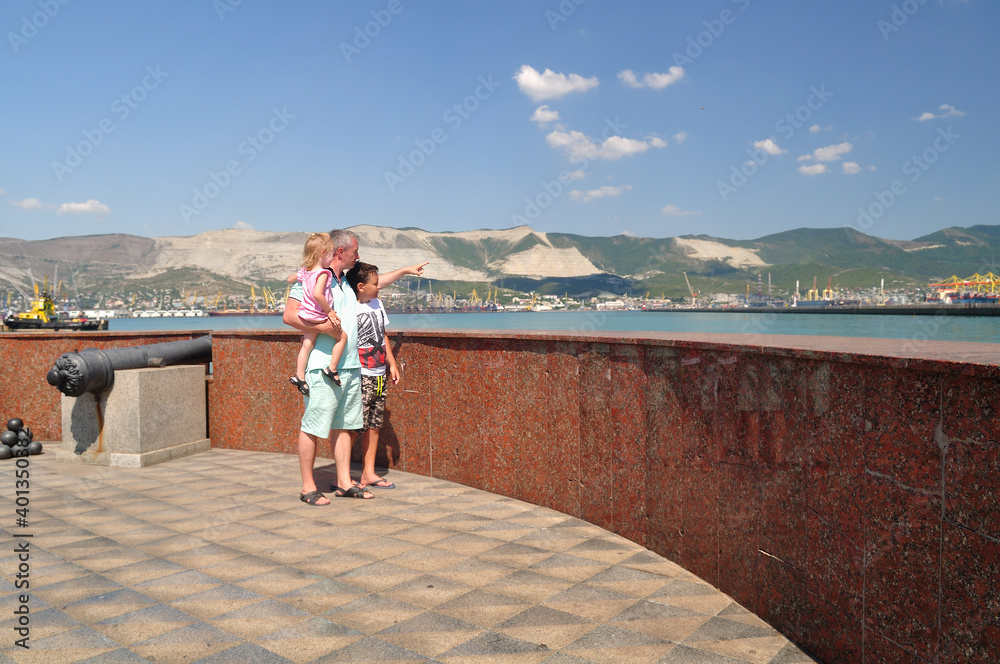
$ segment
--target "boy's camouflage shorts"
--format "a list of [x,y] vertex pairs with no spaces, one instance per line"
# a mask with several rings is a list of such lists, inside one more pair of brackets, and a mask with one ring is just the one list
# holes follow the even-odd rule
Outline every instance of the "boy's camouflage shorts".
[[375,429],[380,429],[383,425],[387,383],[387,375],[373,376],[361,375],[363,414],[363,423],[362,430]]

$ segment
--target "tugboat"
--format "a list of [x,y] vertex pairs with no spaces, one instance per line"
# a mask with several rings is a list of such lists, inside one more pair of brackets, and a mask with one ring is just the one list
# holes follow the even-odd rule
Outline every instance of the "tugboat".
[[56,312],[54,303],[46,288],[40,294],[36,283],[35,290],[35,297],[31,302],[31,311],[7,315],[3,320],[3,324],[10,330],[100,330],[107,329],[107,321],[103,319],[95,319],[84,317],[73,317],[66,314]]

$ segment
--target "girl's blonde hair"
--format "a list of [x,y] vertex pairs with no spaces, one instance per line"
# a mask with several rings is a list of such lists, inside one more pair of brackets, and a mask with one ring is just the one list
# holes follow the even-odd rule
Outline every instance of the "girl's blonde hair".
[[311,233],[304,246],[302,267],[308,270],[313,270],[317,266],[324,255],[334,249],[331,234],[322,232],[320,233]]

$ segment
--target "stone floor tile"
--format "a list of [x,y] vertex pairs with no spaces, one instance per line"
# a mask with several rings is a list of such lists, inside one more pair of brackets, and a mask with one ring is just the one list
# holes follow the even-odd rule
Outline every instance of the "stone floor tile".
[[285,658],[259,645],[252,643],[244,643],[197,660],[194,664],[297,664],[292,660]]
[[[511,574],[516,571],[514,567],[499,563],[493,563],[454,554],[460,556],[460,560],[440,569],[437,573],[470,586],[471,587],[480,587],[494,582]],[[438,555],[436,550],[431,555]]]
[[381,590],[381,594],[419,606],[427,608],[432,608],[467,593],[471,588],[465,584],[454,581],[444,576],[429,574],[424,574],[391,587]]
[[73,602],[61,605],[60,609],[82,623],[89,625],[158,604],[157,600],[127,588],[121,588],[112,591]]
[[311,585],[319,581],[320,577],[289,566],[282,566],[235,581],[233,584],[268,597],[275,597],[305,586]]
[[39,588],[32,587],[32,593],[40,597],[53,606],[61,606],[77,601],[115,591],[122,588],[122,586],[98,574],[89,574]]
[[153,661],[164,662],[191,662],[222,651],[240,643],[240,638],[207,624],[200,622],[130,645],[130,649],[141,656]]
[[103,653],[87,659],[78,661],[76,664],[148,664],[149,660],[144,658],[127,648],[119,648],[119,649]]
[[372,564],[372,560],[352,551],[326,551],[328,552],[299,561],[295,564],[296,568],[324,577],[333,578],[343,574]]
[[737,659],[682,644],[672,650],[667,656],[660,660],[659,664],[747,664],[744,660]]
[[206,622],[210,619],[264,601],[264,596],[236,585],[227,584],[169,601],[171,606]]
[[[47,637],[55,636],[68,631],[72,631],[84,626],[81,622],[68,614],[56,608],[44,607],[31,607],[30,621],[30,644]],[[18,621],[12,617],[0,623],[0,629],[4,635],[14,635],[13,629],[18,626]],[[12,643],[6,642],[4,646],[5,650]]]
[[121,585],[129,586],[187,570],[183,566],[158,558],[153,557],[146,559],[128,563],[102,571],[102,575]]
[[783,647],[786,642],[784,638],[776,634],[773,636],[765,637],[727,639],[716,641],[689,642],[692,646],[718,654],[723,655],[752,664],[768,664]]
[[611,564],[598,562],[587,558],[583,558],[566,553],[555,553],[526,567],[535,570],[550,576],[576,583],[591,579],[611,568]]
[[150,639],[196,623],[196,619],[185,613],[165,605],[155,605],[91,624],[92,628],[120,644],[129,645]]
[[510,661],[522,661],[541,662],[553,652],[548,648],[539,644],[521,640],[511,636],[490,630],[482,633],[471,639],[440,654],[436,657],[443,662],[504,661],[487,659],[499,656],[522,656],[527,655],[529,657]]
[[373,637],[366,637],[315,660],[313,664],[358,664],[369,662],[384,664],[423,664],[427,661],[427,657],[415,652]]
[[423,608],[401,601],[375,594],[370,594],[333,609],[322,615],[322,617],[334,622],[348,626],[366,634],[373,634],[392,625],[425,612]]
[[434,609],[438,613],[461,619],[482,628],[491,628],[521,613],[531,606],[530,602],[498,593],[485,591],[480,589],[474,589],[466,594],[439,605]]
[[378,638],[427,656],[434,656],[470,639],[481,633],[483,629],[475,625],[456,618],[431,611],[427,611],[411,618],[395,624],[380,631],[375,634]]
[[424,546],[428,545],[454,535],[455,531],[449,528],[443,527],[434,523],[429,524],[417,524],[405,529],[399,530],[393,533],[394,537],[401,540]]
[[532,570],[521,569],[513,572],[482,587],[485,589],[514,597],[528,600],[534,603],[540,603],[563,591],[572,586],[573,582],[539,573]]
[[[418,547],[386,559],[386,562],[419,572],[425,573],[434,572],[466,560],[464,556],[447,551],[435,550],[431,555],[426,547]],[[456,581],[461,580],[452,578]]]
[[377,592],[421,576],[412,570],[385,562],[374,562],[339,575],[337,579],[371,592]]
[[355,586],[331,579],[323,579],[310,585],[279,595],[275,598],[291,606],[315,615],[321,614],[354,601],[368,594],[367,592]]
[[206,622],[248,641],[258,639],[277,630],[301,623],[313,618],[312,614],[282,602],[268,599],[218,616]]
[[194,570],[189,570],[156,578],[136,584],[132,587],[143,594],[153,597],[162,602],[169,602],[200,593],[224,585],[221,581],[215,578]]

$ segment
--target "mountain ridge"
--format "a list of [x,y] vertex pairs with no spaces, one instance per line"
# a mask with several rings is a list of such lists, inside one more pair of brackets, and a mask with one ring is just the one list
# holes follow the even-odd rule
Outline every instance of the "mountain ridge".
[[[362,259],[388,269],[430,260],[424,278],[452,284],[494,284],[506,282],[542,292],[622,290],[686,293],[685,273],[699,280],[701,291],[734,292],[760,280],[765,272],[781,280],[780,289],[791,291],[793,280],[839,278],[848,286],[879,278],[914,287],[951,276],[996,271],[996,249],[1000,243],[1000,226],[949,227],[913,240],[886,240],[849,228],[797,228],[751,240],[735,240],[698,235],[646,238],[623,235],[602,237],[538,231],[524,225],[507,229],[442,232],[363,225],[350,228],[359,235]],[[189,236],[146,237],[128,234],[84,235],[31,241],[0,237],[0,281],[23,293],[47,274],[54,282],[59,274],[76,291],[127,288],[129,283],[140,286],[210,291],[239,288],[239,284],[281,284],[297,267],[307,232],[276,232],[247,229],[222,229]]]

